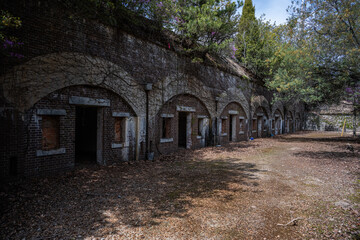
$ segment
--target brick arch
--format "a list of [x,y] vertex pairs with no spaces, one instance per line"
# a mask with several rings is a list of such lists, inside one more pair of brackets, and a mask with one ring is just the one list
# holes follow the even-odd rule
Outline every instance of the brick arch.
[[71,52],[64,52],[62,53],[55,53],[36,57],[21,65],[15,67],[5,74],[0,77],[0,81],[3,86],[3,91],[5,99],[21,111],[25,111],[30,108],[41,99],[54,91],[67,87],[77,85],[82,85],[99,86],[112,91],[121,96],[132,108],[139,117],[145,114],[145,93],[140,85],[125,71],[120,66],[102,58],[89,56],[84,54]]
[[290,117],[293,121],[294,119],[294,115],[293,110],[287,110],[286,112],[286,116],[287,118],[289,113],[290,115]]
[[252,112],[251,116],[253,116],[258,108],[258,107],[262,107],[265,111],[266,114],[268,118],[273,115],[271,115],[270,105],[266,98],[263,96],[257,96],[253,98],[251,102],[252,108]]
[[274,117],[275,112],[278,110],[280,113],[283,119],[284,119],[284,108],[283,104],[279,101],[275,102],[272,106],[272,109],[271,116]]
[[238,88],[229,88],[229,89],[221,94],[220,95],[220,99],[219,99],[217,116],[223,112],[227,105],[233,102],[239,104],[244,111],[246,115],[246,118],[249,118],[248,112],[249,107],[248,102],[242,91]]
[[257,113],[262,112],[264,113],[267,119],[269,119],[269,116],[266,109],[262,106],[258,106],[253,113],[252,117],[253,115],[253,117],[256,116]]
[[215,116],[215,104],[214,99],[209,88],[200,81],[195,78],[184,76],[182,76],[180,80],[177,75],[172,75],[156,83],[153,88],[154,90],[150,92],[150,105],[152,106],[150,109],[150,116],[156,116],[156,115],[165,103],[177,96],[186,94],[190,96],[194,96],[196,98],[204,105],[208,112],[211,118]]
[[220,115],[224,113],[224,109],[225,111],[227,107],[232,104],[235,104],[239,106],[244,114],[245,114],[246,119],[248,119],[248,115],[246,111],[244,109],[241,103],[235,101],[231,101],[233,102],[230,102],[225,106],[221,109],[220,110]]

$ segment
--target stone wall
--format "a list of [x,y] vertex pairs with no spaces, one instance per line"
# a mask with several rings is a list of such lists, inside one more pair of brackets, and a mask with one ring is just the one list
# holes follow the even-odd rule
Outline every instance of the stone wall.
[[[331,131],[342,131],[344,124],[345,119],[345,131],[353,131],[353,109],[350,103],[343,102],[339,104],[329,105],[322,105],[315,109],[311,109],[310,111],[306,113],[306,130]],[[360,120],[358,116],[356,123],[358,133],[360,130]]]

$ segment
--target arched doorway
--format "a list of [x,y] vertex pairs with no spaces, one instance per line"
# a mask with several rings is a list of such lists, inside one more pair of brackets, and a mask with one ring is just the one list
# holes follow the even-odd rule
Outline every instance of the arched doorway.
[[224,108],[220,116],[220,118],[218,130],[218,134],[221,139],[221,143],[225,143],[235,141],[246,140],[247,136],[247,119],[246,114],[243,108],[240,103],[235,102],[231,102]]
[[258,107],[254,113],[252,120],[252,136],[255,137],[264,137],[268,136],[269,126],[269,119],[265,109],[264,108],[260,106],[261,107]]

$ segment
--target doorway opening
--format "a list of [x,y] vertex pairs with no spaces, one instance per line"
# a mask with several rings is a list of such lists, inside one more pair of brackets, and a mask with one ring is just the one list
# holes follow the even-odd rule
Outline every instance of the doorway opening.
[[229,141],[233,141],[233,127],[234,129],[233,122],[233,117],[231,114],[229,117]]
[[179,112],[178,125],[178,147],[181,147],[186,148],[187,136],[187,113],[185,112]]
[[75,160],[76,164],[83,163],[96,163],[97,151],[97,107],[82,107],[76,106],[75,129]]
[[262,135],[262,117],[258,117],[257,121],[258,125],[257,133],[258,131],[258,137],[261,137]]

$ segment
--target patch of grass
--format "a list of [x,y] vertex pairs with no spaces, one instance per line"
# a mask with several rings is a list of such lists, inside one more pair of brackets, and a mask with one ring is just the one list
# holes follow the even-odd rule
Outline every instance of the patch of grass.
[[303,183],[304,186],[314,188],[318,187],[318,185],[311,183]]
[[167,199],[170,200],[174,200],[179,198],[183,192],[182,190],[178,189],[167,193],[166,196]]
[[351,201],[353,203],[360,204],[360,191],[357,191],[357,192],[348,196],[347,199]]

